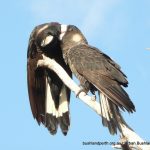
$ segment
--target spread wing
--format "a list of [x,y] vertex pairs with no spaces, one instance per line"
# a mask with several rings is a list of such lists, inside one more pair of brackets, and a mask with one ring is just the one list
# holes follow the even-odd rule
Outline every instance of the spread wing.
[[103,53],[97,49],[86,44],[82,44],[72,48],[68,53],[68,61],[70,66],[73,66],[70,68],[74,68],[74,73],[76,74],[77,73],[81,75],[88,81],[93,85],[110,100],[119,107],[124,110],[124,107],[128,112],[132,112],[136,109],[135,108],[128,95],[122,87],[121,85],[126,86],[128,85],[128,82],[124,73],[120,70],[120,66],[114,62],[111,58]]

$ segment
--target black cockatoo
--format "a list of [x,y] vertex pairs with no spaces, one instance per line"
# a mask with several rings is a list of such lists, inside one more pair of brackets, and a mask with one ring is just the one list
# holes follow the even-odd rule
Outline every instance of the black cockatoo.
[[57,130],[59,124],[64,135],[66,135],[69,128],[70,123],[69,112],[69,107],[70,91],[63,83],[56,74],[52,71],[42,67],[37,68],[37,63],[39,59],[42,59],[42,54],[50,58],[55,59],[55,61],[61,65],[70,76],[72,74],[68,66],[66,65],[62,56],[62,52],[60,46],[60,41],[58,38],[61,33],[61,25],[58,23],[46,23],[35,27],[30,36],[28,47],[27,58],[27,73],[28,89],[30,104],[33,116],[34,116],[39,124],[42,123],[47,127],[51,134],[56,134]]
[[111,134],[117,133],[117,128],[121,131],[119,122],[125,123],[123,119],[120,114],[119,109],[126,110],[131,113],[135,111],[135,107],[125,90],[122,88],[128,86],[128,82],[125,74],[121,70],[120,66],[115,62],[107,55],[98,49],[94,47],[89,45],[86,39],[79,29],[75,26],[71,25],[61,25],[61,33],[59,37],[61,41],[61,47],[64,59],[66,63],[70,68],[73,74],[79,79],[82,90],[86,92],[90,91],[94,94],[97,90],[100,97],[100,104],[103,116],[102,121],[103,125],[108,127]]

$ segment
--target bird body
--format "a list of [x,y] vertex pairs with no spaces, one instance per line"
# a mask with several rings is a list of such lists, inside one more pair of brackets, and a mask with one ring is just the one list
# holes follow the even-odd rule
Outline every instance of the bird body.
[[128,95],[122,86],[127,87],[128,83],[126,76],[121,70],[120,66],[115,62],[108,56],[96,48],[88,44],[87,41],[81,32],[78,28],[72,25],[70,25],[66,27],[66,33],[60,36],[62,50],[65,61],[69,66],[74,75],[79,79],[80,83],[80,84],[85,92],[92,91],[90,92],[95,93],[97,90],[103,98],[100,98],[100,102],[102,110],[103,115],[104,114],[105,118],[102,119],[103,125],[107,126],[112,134],[116,133],[117,131],[116,127],[117,128],[119,128],[117,121],[120,120],[123,122],[123,118],[122,120],[116,115],[119,110],[118,107],[122,109],[122,110],[126,109],[128,112],[132,112],[136,110],[135,109],[134,105],[130,99]]
[[27,65],[28,89],[30,103],[33,115],[36,119],[39,124],[42,123],[47,127],[51,134],[56,134],[57,130],[59,124],[64,135],[66,135],[69,128],[70,123],[69,114],[69,109],[70,91],[63,83],[57,75],[52,71],[42,67],[37,68],[37,63],[39,59],[42,59],[42,54],[46,55],[48,57],[53,59],[63,67],[70,76],[71,76],[71,72],[68,66],[66,65],[62,56],[62,52],[60,46],[60,44],[58,38],[57,39],[59,33],[60,27],[60,25],[56,23],[46,23],[48,24],[43,24],[36,27],[35,28],[31,34],[29,41],[28,52],[27,56],[28,60]]

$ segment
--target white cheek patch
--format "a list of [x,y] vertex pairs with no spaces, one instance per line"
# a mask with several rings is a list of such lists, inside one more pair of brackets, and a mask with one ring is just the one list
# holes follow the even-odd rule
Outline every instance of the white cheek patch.
[[74,34],[72,38],[72,39],[74,42],[78,42],[82,40],[82,37],[78,34]]
[[67,25],[62,24],[61,27],[61,33],[59,37],[60,40],[62,40],[62,39],[65,34],[67,30]]
[[53,39],[53,36],[50,35],[48,36],[41,42],[41,46],[44,47],[50,43]]

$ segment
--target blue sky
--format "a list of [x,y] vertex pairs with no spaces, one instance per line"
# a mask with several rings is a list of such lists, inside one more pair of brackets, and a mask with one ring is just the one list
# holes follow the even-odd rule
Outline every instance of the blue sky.
[[0,29],[1,37],[0,35],[1,46],[0,50],[1,54],[0,64],[1,74],[0,82],[1,94],[0,115],[1,119],[0,130],[0,149],[8,150],[13,149],[19,150],[32,149],[40,150],[43,149],[58,149],[62,148],[68,150],[72,148],[90,150],[97,149],[110,150],[111,146],[82,146],[83,141],[103,142],[107,141],[112,142],[118,141],[119,136],[112,136],[109,134],[107,129],[102,126],[100,117],[88,107],[75,97],[73,93],[72,94],[70,107],[71,115],[71,126],[68,134],[65,138],[60,131],[54,136],[50,135],[48,131],[42,126],[38,126],[36,122],[33,118],[31,112],[28,99],[26,75],[26,55],[29,36],[34,26],[46,22],[57,21],[64,24],[73,24],[79,27],[86,37],[90,44],[100,49],[112,57],[115,61],[121,65],[122,69],[128,77],[129,82],[129,86],[126,90],[135,104],[137,112],[133,114],[122,113],[123,115],[130,126],[143,138],[147,141],[150,141],[149,129],[150,125],[149,117],[150,111],[149,107],[150,103],[149,97],[150,83],[150,69],[148,69],[150,64],[150,50],[145,49],[150,46],[150,0],[131,0],[133,1],[127,0],[95,0],[91,1],[87,0],[75,0],[77,1],[65,0],[62,1],[58,0],[53,1],[51,0],[23,0],[19,1],[15,0],[10,1],[6,0],[2,0],[0,8],[0,16],[1,20]]

